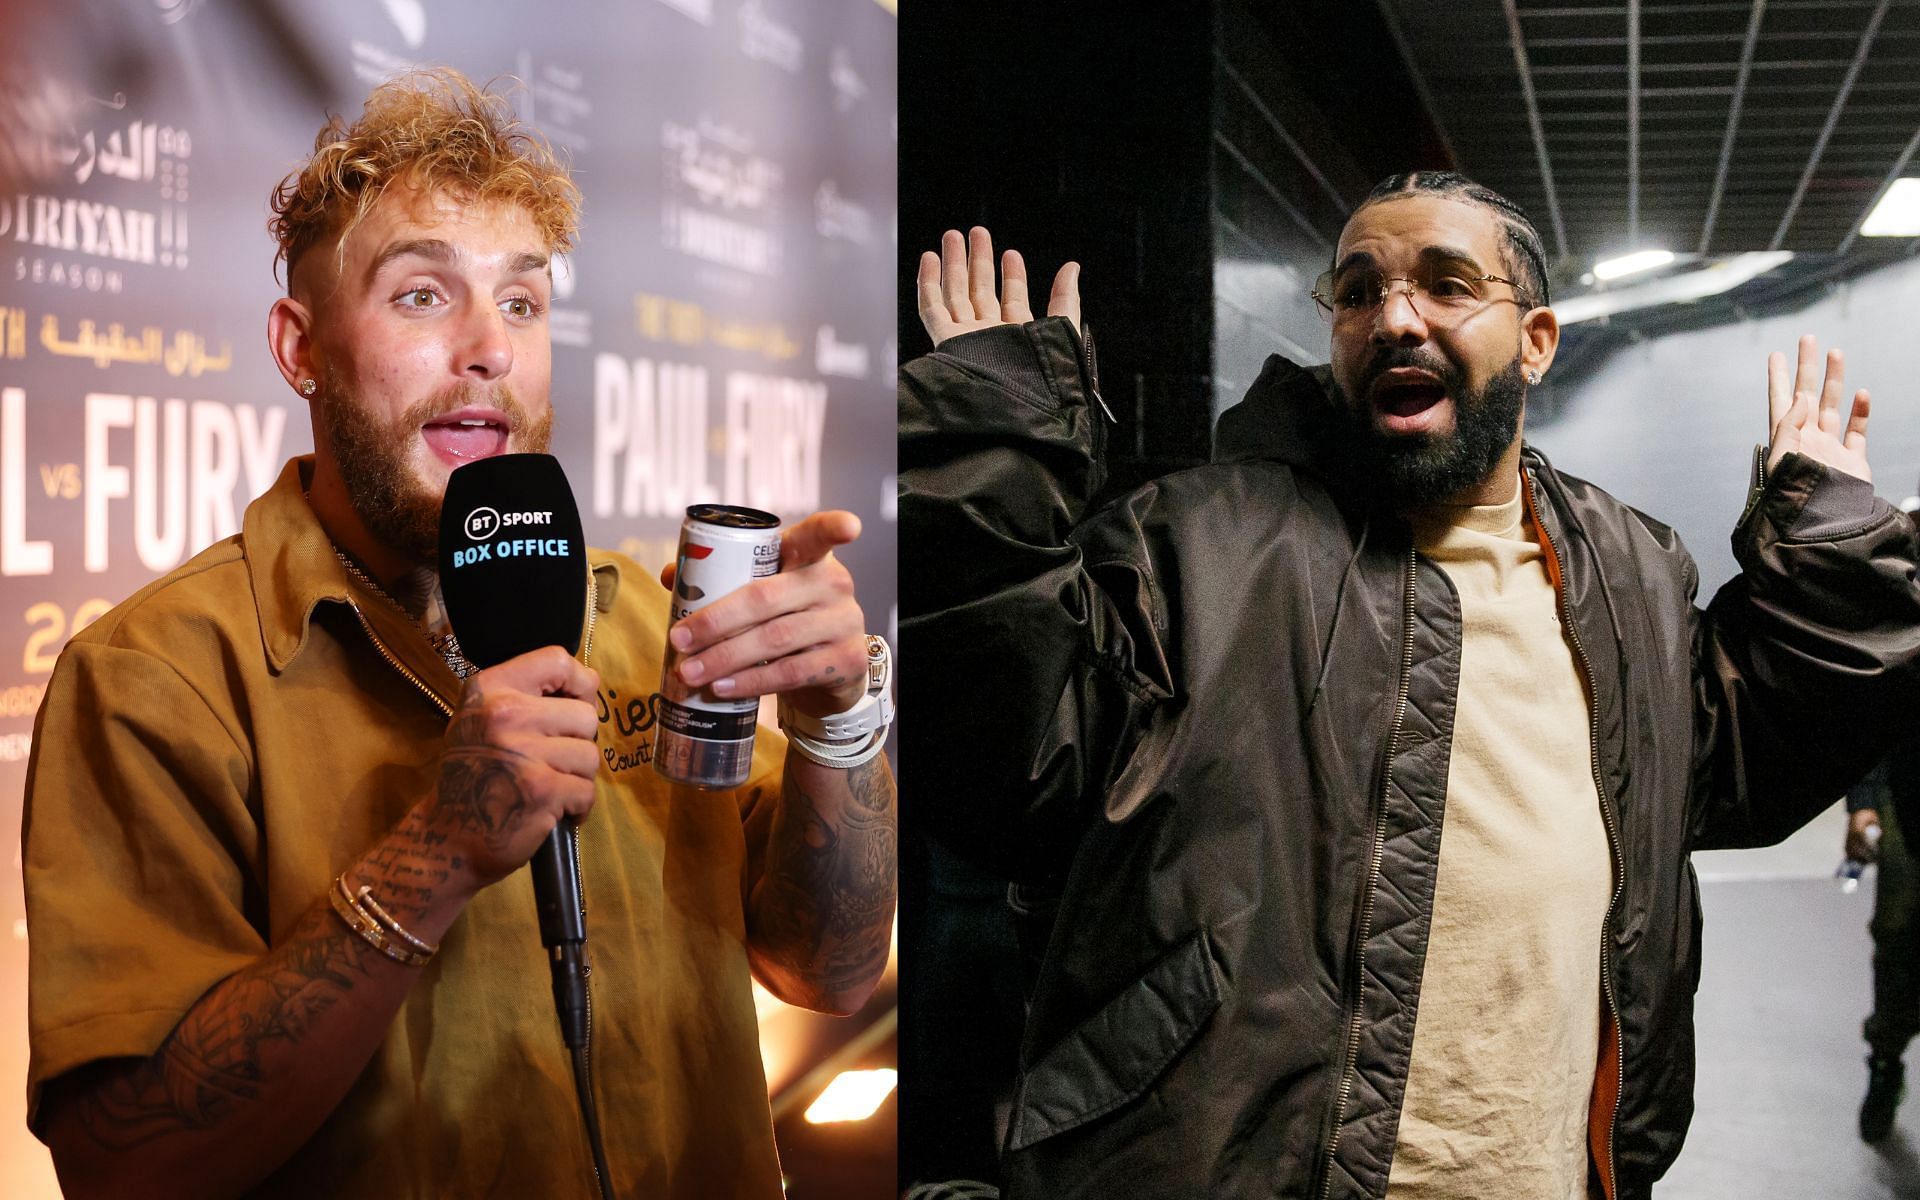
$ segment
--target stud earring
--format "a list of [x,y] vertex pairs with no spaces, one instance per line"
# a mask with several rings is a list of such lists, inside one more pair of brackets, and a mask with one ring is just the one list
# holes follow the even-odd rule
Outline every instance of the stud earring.
[[316,394],[318,385],[316,381],[310,377],[302,381],[299,387],[299,390],[303,396],[310,398]]
[[1537,370],[1530,370],[1526,375],[1529,384],[1536,385],[1540,383],[1542,378],[1540,374]]

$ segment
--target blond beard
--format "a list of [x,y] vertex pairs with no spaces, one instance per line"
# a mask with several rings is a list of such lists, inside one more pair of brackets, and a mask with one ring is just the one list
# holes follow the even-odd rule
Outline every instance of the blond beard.
[[355,390],[329,367],[323,374],[321,414],[326,438],[350,501],[362,524],[385,546],[429,566],[437,561],[439,522],[443,491],[424,484],[412,470],[408,457],[424,425],[441,416],[473,405],[498,408],[512,424],[507,452],[547,452],[551,430],[551,408],[533,421],[508,385],[485,386],[465,381],[411,406],[389,423],[381,423],[361,402]]

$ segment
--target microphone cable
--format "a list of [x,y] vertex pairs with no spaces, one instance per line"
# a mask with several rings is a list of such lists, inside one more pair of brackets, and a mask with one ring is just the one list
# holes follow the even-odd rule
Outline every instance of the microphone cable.
[[591,1149],[596,1184],[602,1200],[614,1200],[597,1111],[590,1084],[590,1068],[585,1045],[570,1047],[573,1074],[578,1099]]
[[584,910],[584,883],[578,870],[579,828],[570,818],[558,841],[572,851],[568,862],[571,888],[577,901],[579,940],[563,940],[549,949],[554,998],[561,1031],[570,1056],[577,1099],[589,1143],[597,1189],[602,1200],[615,1200],[592,1086],[590,1056],[592,1024],[591,993],[587,978],[591,970],[585,961]]

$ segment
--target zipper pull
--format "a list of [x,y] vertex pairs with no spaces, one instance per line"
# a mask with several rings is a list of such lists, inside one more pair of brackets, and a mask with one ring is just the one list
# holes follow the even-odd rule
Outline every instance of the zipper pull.
[[1736,527],[1745,523],[1758,504],[1765,489],[1768,478],[1767,461],[1771,447],[1767,444],[1756,444],[1753,451],[1750,485],[1745,504],[1739,518],[1736,522]]
[[1083,321],[1081,326],[1080,333],[1083,346],[1083,366],[1090,394],[1110,424],[1118,425],[1117,419],[1106,404],[1100,393],[1098,371],[1090,325]]

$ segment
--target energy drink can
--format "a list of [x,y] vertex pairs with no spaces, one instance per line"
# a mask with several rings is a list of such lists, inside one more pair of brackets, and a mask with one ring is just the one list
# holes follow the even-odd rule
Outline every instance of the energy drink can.
[[[685,657],[668,641],[653,752],[654,769],[669,780],[703,789],[729,789],[741,785],[749,777],[760,698],[720,698],[708,688],[689,688],[676,670]],[[705,504],[689,507],[681,530],[671,608],[672,621],[678,622],[751,581],[778,573],[780,562],[779,518],[763,511],[737,506]]]

